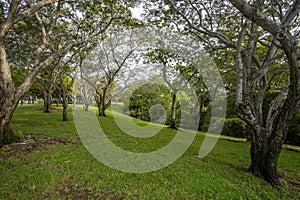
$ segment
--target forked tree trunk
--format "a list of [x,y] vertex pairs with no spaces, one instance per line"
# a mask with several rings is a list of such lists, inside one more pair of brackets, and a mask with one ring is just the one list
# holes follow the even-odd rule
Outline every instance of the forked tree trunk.
[[173,92],[172,96],[172,100],[171,113],[171,117],[170,128],[175,129],[176,129],[176,101],[177,97],[176,92]]

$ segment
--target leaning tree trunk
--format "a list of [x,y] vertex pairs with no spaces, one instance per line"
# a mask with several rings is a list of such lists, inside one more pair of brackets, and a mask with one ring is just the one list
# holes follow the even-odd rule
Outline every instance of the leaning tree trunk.
[[13,116],[13,114],[19,102],[15,100],[14,90],[12,89],[7,92],[2,91],[0,87],[0,124],[0,148],[4,145],[20,141],[20,138],[14,134],[14,133],[10,126],[10,122]]
[[176,129],[176,98],[177,100],[176,92],[173,92],[172,96],[172,100],[171,113],[171,117],[170,128],[175,129]]

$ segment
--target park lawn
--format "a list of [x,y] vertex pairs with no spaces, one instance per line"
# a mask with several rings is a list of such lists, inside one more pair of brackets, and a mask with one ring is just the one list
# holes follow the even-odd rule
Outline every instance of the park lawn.
[[[63,122],[60,110],[52,113],[42,113],[41,105],[24,105],[17,109],[12,122],[12,126],[16,133],[24,137],[24,144],[6,146],[0,150],[1,169],[0,182],[0,199],[300,199],[300,187],[290,186],[282,180],[284,186],[276,188],[272,187],[264,181],[246,172],[250,162],[249,149],[249,144],[237,140],[231,141],[226,138],[220,139],[211,153],[206,157],[199,160],[194,157],[198,152],[204,137],[203,133],[198,134],[188,151],[174,163],[163,169],[149,173],[135,174],[120,172],[106,166],[94,158],[81,143],[72,119],[71,110],[69,116],[71,121]],[[109,117],[99,118],[101,126],[113,142],[124,149],[144,152],[148,152],[165,145],[172,139],[176,132],[165,127],[158,135],[148,139],[136,139],[132,137],[128,137],[117,128],[114,120],[109,113]],[[283,149],[278,165],[279,171],[295,181],[300,182],[300,152]],[[137,124],[144,125],[148,123],[135,120]]]

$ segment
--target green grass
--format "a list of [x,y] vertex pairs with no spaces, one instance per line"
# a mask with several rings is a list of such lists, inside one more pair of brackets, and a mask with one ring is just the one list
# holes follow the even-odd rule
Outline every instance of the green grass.
[[[24,105],[16,110],[12,123],[12,127],[18,135],[37,134],[46,140],[50,138],[60,138],[56,141],[67,141],[69,142],[44,143],[28,151],[28,145],[21,148],[14,148],[13,144],[0,150],[1,169],[0,182],[0,199],[300,199],[299,188],[295,187],[283,187],[275,188],[246,172],[250,162],[249,145],[242,141],[230,141],[231,138],[221,138],[211,153],[206,157],[200,160],[193,158],[198,152],[204,137],[203,133],[198,134],[188,151],[174,163],[167,167],[158,171],[140,174],[135,174],[120,172],[106,166],[91,156],[80,142],[70,113],[70,122],[62,122],[61,112],[44,113],[39,109],[41,105]],[[176,132],[166,128],[154,137],[146,139],[138,139],[126,136],[116,126],[114,119],[110,116],[103,118],[99,118],[100,123],[105,132],[113,142],[124,149],[145,152],[151,151],[165,145],[172,139]],[[300,182],[300,159],[299,152],[283,150],[278,165],[279,171],[296,181]],[[135,120],[138,125],[147,125],[147,123]]]

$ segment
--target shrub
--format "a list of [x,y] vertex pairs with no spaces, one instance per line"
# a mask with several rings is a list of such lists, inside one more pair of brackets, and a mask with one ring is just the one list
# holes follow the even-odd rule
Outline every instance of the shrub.
[[231,119],[226,119],[224,125],[223,129],[222,134],[225,135],[236,137],[248,138],[250,134],[250,129],[248,125],[242,120],[239,118],[229,118]]
[[[250,129],[248,125],[242,120],[239,118],[227,118],[229,119],[225,119],[224,126],[223,125],[222,135],[224,135],[236,137],[248,138],[248,137],[250,134]],[[210,119],[212,118],[208,115],[211,113],[207,113],[207,114],[205,117],[203,126],[201,128],[202,131],[208,131],[208,128],[210,124]]]

